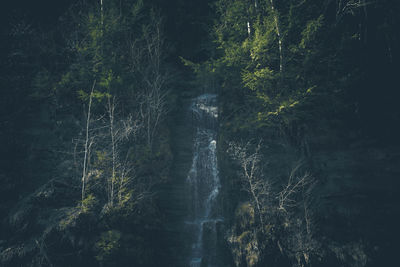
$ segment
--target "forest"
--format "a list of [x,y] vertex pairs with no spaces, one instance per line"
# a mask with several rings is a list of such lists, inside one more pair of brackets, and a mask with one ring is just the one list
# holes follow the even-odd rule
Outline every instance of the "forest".
[[400,91],[397,78],[400,73],[400,0],[36,0],[3,0],[0,12],[0,266],[9,267],[127,267],[380,267],[397,265],[400,233]]

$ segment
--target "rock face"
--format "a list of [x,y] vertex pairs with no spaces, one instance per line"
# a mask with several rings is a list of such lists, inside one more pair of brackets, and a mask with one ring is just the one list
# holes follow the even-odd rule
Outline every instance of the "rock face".
[[[256,220],[257,213],[254,209],[251,199],[247,194],[241,194],[237,184],[241,180],[237,178],[232,182],[238,175],[228,158],[223,158],[222,167],[222,195],[233,203],[233,207],[226,207],[226,217],[230,216],[231,228],[228,234],[228,239],[236,266],[263,266],[267,263],[271,266],[320,266],[389,266],[395,262],[397,243],[396,238],[400,232],[399,226],[400,210],[397,205],[400,201],[400,182],[400,160],[399,145],[396,140],[380,140],[376,137],[368,137],[364,134],[352,133],[342,128],[325,128],[325,132],[316,127],[303,132],[300,138],[291,138],[286,134],[282,134],[277,131],[265,131],[263,135],[262,168],[264,177],[278,184],[285,184],[293,167],[301,160],[303,170],[309,172],[315,181],[308,207],[311,214],[311,229],[303,228],[305,232],[310,232],[308,241],[302,237],[301,211],[294,207],[292,215],[285,219],[267,218],[266,223],[271,229],[266,230],[260,238],[254,230],[258,227]],[[290,257],[290,248],[300,247],[303,255]],[[276,192],[283,188],[279,187]]]
[[[318,233],[335,242],[330,247],[335,255],[350,266],[388,266],[395,262],[396,238],[399,234],[400,212],[397,206],[400,200],[399,191],[400,161],[399,146],[396,140],[391,141],[365,137],[358,139],[355,134],[343,135],[344,131],[333,130],[330,134],[324,135],[317,132],[311,133],[314,138],[309,138],[310,156],[312,169],[319,181],[315,191],[318,202]],[[334,248],[336,244],[345,244],[342,249]]]

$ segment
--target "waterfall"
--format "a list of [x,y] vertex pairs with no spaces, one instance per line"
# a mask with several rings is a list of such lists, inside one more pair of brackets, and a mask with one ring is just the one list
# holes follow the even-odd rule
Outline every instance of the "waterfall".
[[223,219],[218,215],[217,198],[221,186],[218,171],[216,150],[217,124],[218,115],[217,102],[217,96],[213,94],[205,94],[193,99],[190,108],[190,113],[192,117],[194,132],[194,138],[192,164],[187,176],[186,183],[189,196],[189,212],[186,224],[190,231],[192,236],[191,253],[189,260],[188,266],[193,267],[215,267],[217,260],[217,223]]

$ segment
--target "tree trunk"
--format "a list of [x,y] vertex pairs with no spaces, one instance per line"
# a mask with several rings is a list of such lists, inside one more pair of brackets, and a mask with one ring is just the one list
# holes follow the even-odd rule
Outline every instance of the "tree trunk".
[[283,50],[283,39],[281,34],[280,27],[279,18],[276,9],[275,10],[274,0],[270,0],[272,14],[274,18],[274,22],[277,36],[278,40],[279,52],[280,61],[279,65],[280,73],[282,73],[284,69],[284,64],[283,59],[284,61]]
[[90,125],[91,107],[92,103],[93,93],[96,82],[96,80],[94,80],[90,94],[89,99],[88,111],[87,115],[86,128],[86,133],[84,151],[83,169],[82,172],[82,190],[81,194],[82,200],[83,201],[85,197],[86,181],[87,177],[88,159],[88,155],[90,155],[89,133]]
[[115,140],[114,121],[115,102],[115,98],[114,96],[111,103],[110,97],[108,97],[108,111],[109,115],[110,131],[112,150],[112,171],[110,185],[110,197],[109,201],[111,205],[112,206],[113,206],[114,194],[114,187],[116,176],[116,144]]

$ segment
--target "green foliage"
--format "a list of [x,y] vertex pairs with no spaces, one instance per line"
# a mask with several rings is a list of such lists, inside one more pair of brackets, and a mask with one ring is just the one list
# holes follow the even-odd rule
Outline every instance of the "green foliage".
[[305,48],[310,47],[310,45],[314,42],[316,42],[317,35],[323,24],[324,15],[320,15],[316,20],[312,20],[308,22],[305,28],[301,33],[302,37],[301,41],[299,46],[304,49]]
[[156,16],[149,8],[144,8],[143,1],[127,1],[123,3],[118,1],[104,1],[103,17],[97,8],[87,10],[86,13],[81,11],[81,16],[76,23],[80,26],[75,26],[79,32],[78,39],[74,48],[74,60],[57,84],[56,89],[60,97],[68,96],[70,98],[76,97],[75,92],[79,98],[86,102],[94,80],[97,81],[94,92],[93,97],[100,102],[111,95],[130,96],[134,88],[143,87],[142,80],[143,73],[139,73],[138,67],[147,60],[143,55],[145,33]]
[[120,232],[116,230],[108,230],[110,231],[103,232],[100,237],[100,240],[95,243],[95,247],[94,248],[96,252],[96,256],[95,257],[98,262],[103,263],[103,264],[113,260],[116,257],[120,250],[121,246],[120,242],[121,238],[121,232]]
[[88,194],[85,199],[82,200],[80,205],[83,213],[87,213],[91,211],[98,205],[98,201],[94,195],[92,194]]
[[274,87],[274,82],[273,84],[274,78],[273,71],[271,70],[267,67],[264,68],[255,70],[254,72],[249,72],[251,71],[244,70],[242,74],[242,79],[245,87],[246,87],[254,91],[260,90],[258,91],[264,92],[273,91]]
[[[346,51],[353,46],[354,34],[358,29],[347,27],[341,32],[343,25],[336,24],[330,15],[320,10],[318,1],[285,1],[285,3],[277,3],[273,10],[270,1],[257,1],[257,8],[251,2],[219,0],[215,5],[216,11],[219,16],[214,27],[214,38],[218,57],[212,62],[203,63],[214,67],[212,71],[217,75],[216,80],[221,82],[223,97],[222,112],[228,116],[235,114],[226,124],[234,133],[236,129],[261,128],[267,126],[305,122],[313,116],[321,116],[332,111],[343,96],[343,89],[352,85],[344,73],[358,73],[357,66],[348,58],[357,58],[357,52],[349,56]],[[337,84],[327,83],[327,76],[331,80],[336,80]],[[332,99],[331,103],[327,104],[328,97]],[[279,27],[280,37],[278,36],[277,23]],[[280,71],[280,62],[284,67]],[[247,22],[250,28],[250,35],[248,31]]]
[[[371,85],[364,81],[373,81],[378,77],[378,73],[392,73],[393,65],[384,71],[377,70],[383,68],[382,59],[386,57],[386,63],[392,60],[378,40],[377,35],[388,44],[399,43],[391,38],[383,37],[383,32],[389,35],[393,34],[384,18],[392,15],[379,10],[382,21],[376,18],[371,19],[371,13],[377,12],[377,6],[357,6],[356,1],[345,1],[347,5],[343,2],[310,0],[273,1],[275,6],[272,11],[272,1],[255,1],[241,1],[218,0],[215,4],[217,14],[213,33],[216,57],[202,64],[213,66],[212,72],[220,83],[220,115],[219,146],[223,146],[232,140],[276,138],[276,135],[283,135],[292,146],[303,156],[308,158],[318,141],[307,139],[309,133],[323,130],[329,132],[338,130],[325,124],[339,125],[344,128],[351,124],[358,125],[362,124],[359,102],[371,96],[370,101],[364,106],[365,110],[372,109],[378,105],[374,99],[383,95],[375,93],[385,79],[379,79]],[[274,210],[268,211],[269,221],[262,231],[262,238],[253,235],[256,227],[252,221],[251,207],[236,203],[238,196],[232,193],[233,205],[230,209],[235,211],[228,239],[237,266],[255,265],[262,258],[249,248],[256,246],[262,251],[264,245],[270,247],[263,252],[268,254],[267,250],[273,250],[277,240],[282,235],[294,236],[293,232],[297,226],[294,221],[289,223],[276,214]],[[225,178],[230,190],[239,190],[230,172]],[[304,257],[304,266],[311,265],[308,260],[315,251],[309,250],[297,258]],[[376,109],[363,118],[367,121],[377,113]],[[382,49],[378,57],[373,56],[378,48]],[[233,166],[226,164],[224,172]],[[203,72],[212,71],[203,66]],[[278,254],[282,252],[281,248],[276,248]],[[194,67],[201,70],[200,63]],[[379,67],[374,62],[380,62]],[[365,88],[370,88],[368,94]]]

